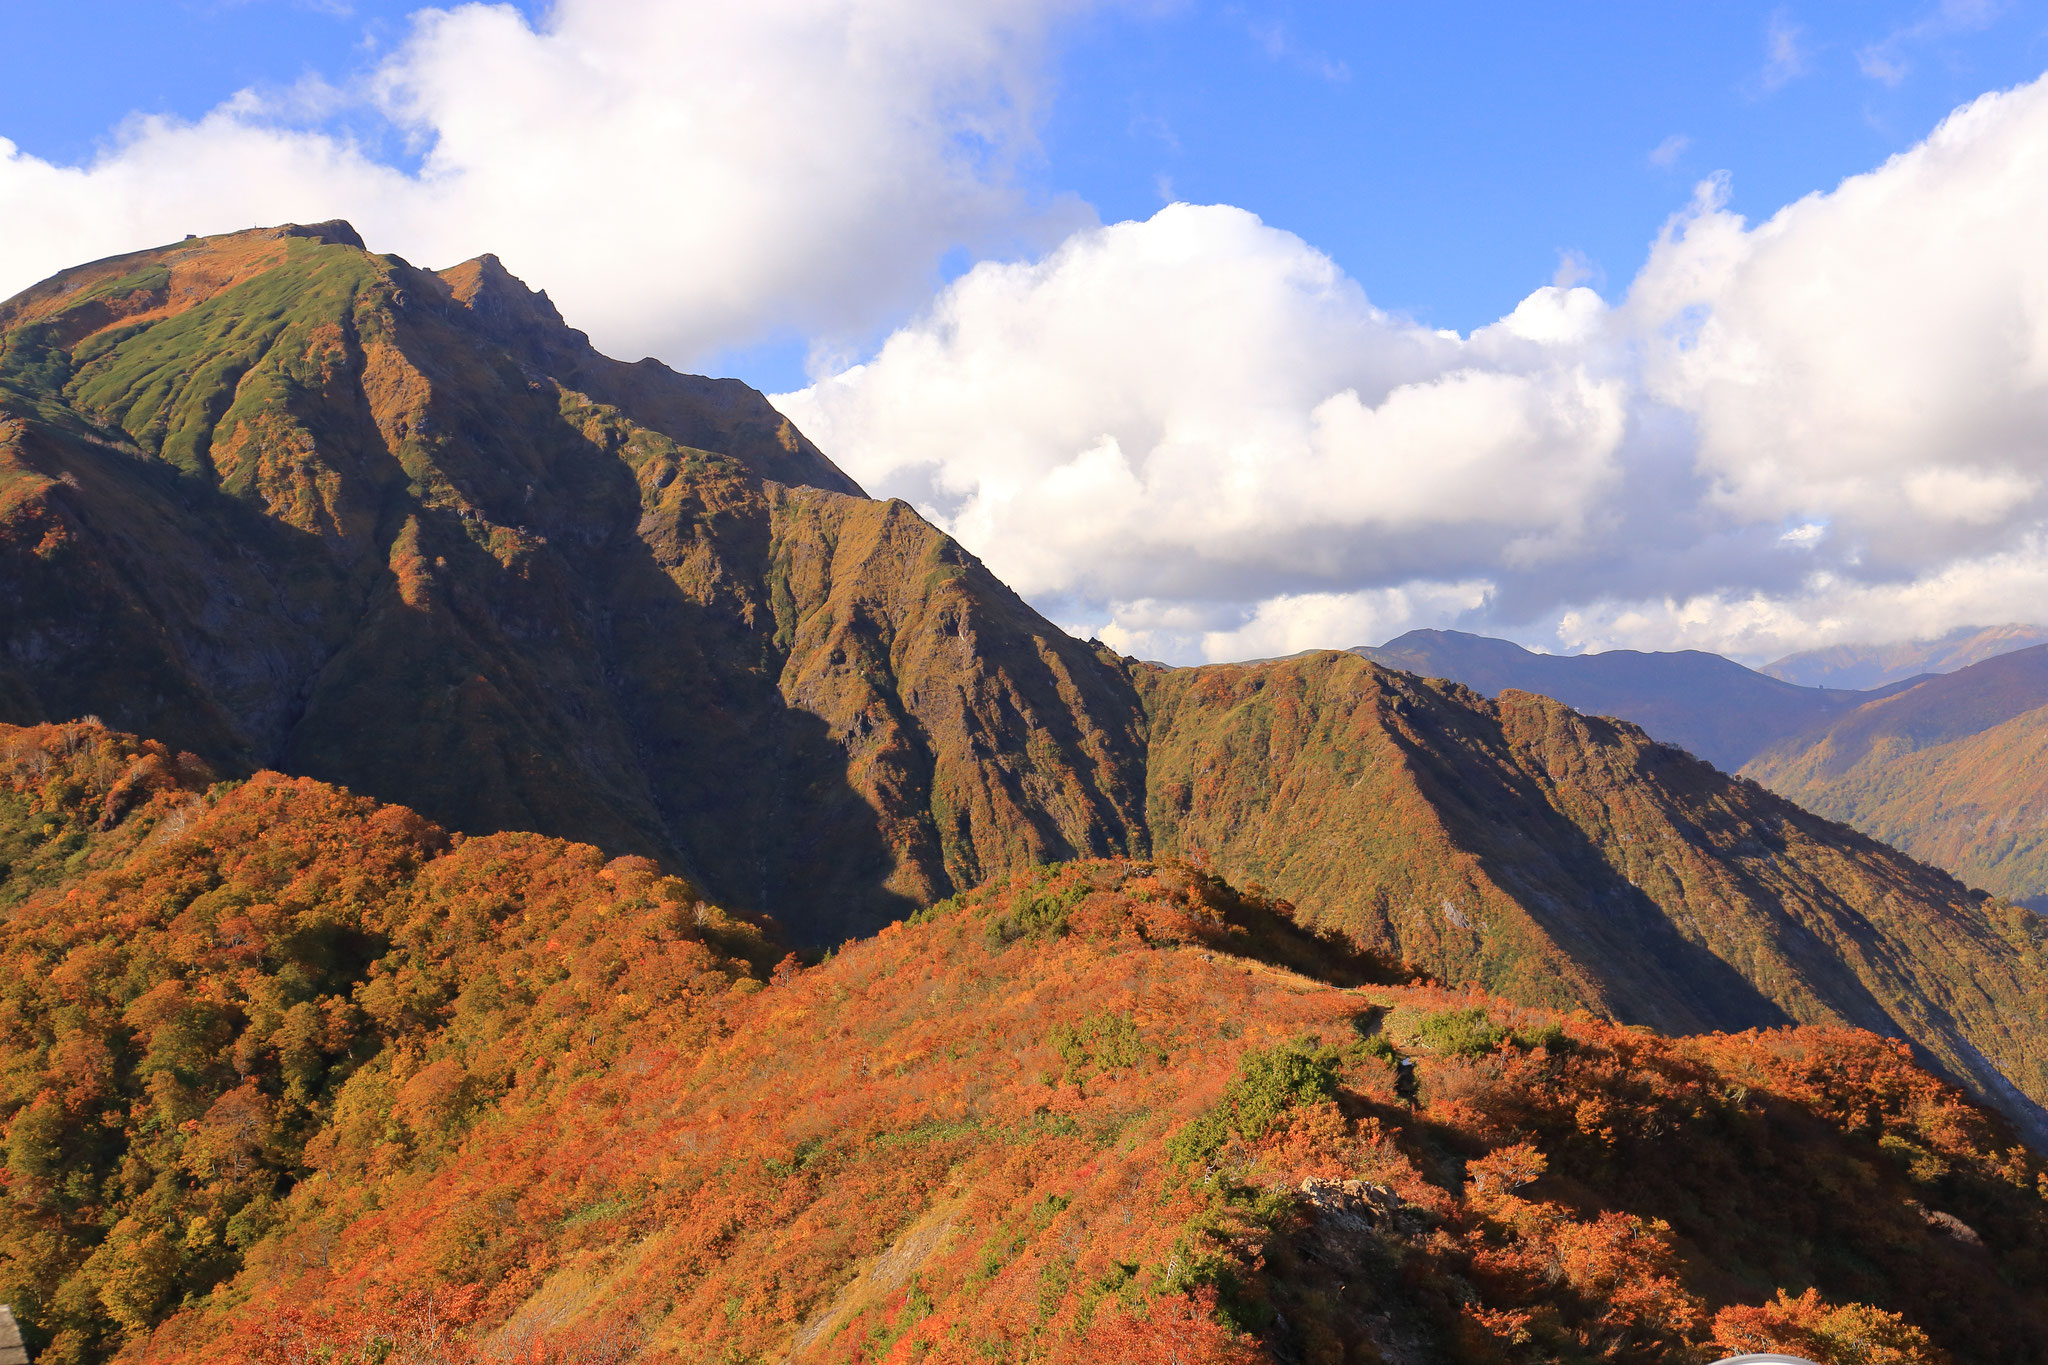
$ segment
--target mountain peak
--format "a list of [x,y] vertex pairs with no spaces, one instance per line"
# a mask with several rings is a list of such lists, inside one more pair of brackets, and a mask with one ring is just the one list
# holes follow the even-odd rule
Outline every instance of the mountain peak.
[[285,224],[273,230],[278,236],[306,238],[330,245],[343,245],[367,251],[365,240],[347,220],[337,218],[314,224]]
[[480,317],[517,327],[567,330],[565,321],[545,292],[534,290],[509,271],[495,254],[487,253],[436,273],[451,289],[453,298]]

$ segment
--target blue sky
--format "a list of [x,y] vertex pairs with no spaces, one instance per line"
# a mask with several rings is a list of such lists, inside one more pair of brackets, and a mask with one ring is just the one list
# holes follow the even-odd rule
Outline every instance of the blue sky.
[[[1157,205],[1162,176],[1180,199],[1241,205],[1315,243],[1364,283],[1376,302],[1461,331],[1496,319],[1556,270],[1562,250],[1582,253],[1611,286],[1632,278],[1661,222],[1684,204],[1694,179],[1718,169],[1732,173],[1733,209],[1756,217],[1871,166],[1923,137],[1948,110],[1983,91],[2032,79],[2048,66],[2048,8],[2012,6],[1975,27],[1897,44],[1910,69],[1895,88],[1861,74],[1857,54],[1926,19],[1929,4],[1758,5],[1341,3],[1189,7],[1160,20],[1096,20],[1069,46],[1047,143],[1052,180],[1080,191],[1110,219],[1141,216]],[[1797,70],[1772,68],[1774,33],[1791,32]],[[1649,158],[1677,137],[1663,165]]]
[[[1057,33],[1042,156],[1025,173],[1038,193],[1077,193],[1107,221],[1148,216],[1168,198],[1239,205],[1317,245],[1360,281],[1378,305],[1462,331],[1500,318],[1571,253],[1585,260],[1593,287],[1612,291],[1632,278],[1660,224],[1687,201],[1693,181],[1713,171],[1730,172],[1733,210],[1756,217],[1872,166],[1923,137],[1948,110],[1982,92],[2032,79],[2048,67],[2048,7],[2035,4],[1938,5],[1875,1],[1821,5],[1183,3],[1095,14]],[[196,118],[243,88],[286,88],[309,74],[339,82],[399,44],[419,6],[382,0],[0,0],[0,47],[23,56],[0,91],[0,134],[36,156],[63,163],[88,162],[122,121],[138,111]],[[717,356],[766,389],[789,388],[802,379],[803,337],[734,347]],[[401,164],[409,159],[405,141],[360,112],[339,122]],[[1904,70],[1895,85],[1865,75],[1858,57],[1876,48]],[[939,268],[954,273],[971,258],[956,250]]]
[[[1159,658],[1228,657],[1382,638],[1408,625],[1461,625],[1547,648],[1702,645],[1750,658],[1833,640],[1916,634],[2032,613],[2048,585],[2048,403],[2027,357],[2048,353],[2048,304],[2036,309],[2036,146],[2048,153],[2048,4],[1931,0],[1814,4],[1300,4],[1261,0],[759,0],[746,7],[612,0],[422,12],[380,0],[0,0],[0,45],[14,58],[1,99],[0,294],[78,259],[256,223],[347,215],[380,247],[435,265],[494,250],[612,353],[739,375],[773,394],[870,490],[913,500],[1063,624]],[[1950,113],[2001,90],[1960,124],[1928,143]]]

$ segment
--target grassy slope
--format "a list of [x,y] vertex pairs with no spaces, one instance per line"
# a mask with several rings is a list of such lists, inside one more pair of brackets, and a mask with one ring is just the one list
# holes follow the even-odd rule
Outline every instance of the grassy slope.
[[293,1193],[339,1142],[370,1175],[393,1178],[442,1161],[472,1118],[504,1095],[557,1103],[556,1067],[573,1074],[610,1056],[625,1021],[665,1004],[662,1027],[682,1041],[700,1040],[731,991],[758,988],[776,953],[752,926],[728,918],[640,858],[609,861],[595,849],[519,833],[455,841],[411,812],[274,772],[224,785],[161,750],[85,724],[6,730],[0,837],[11,856],[0,958],[0,1111],[5,1117],[0,1293],[29,1324],[41,1360],[93,1360],[228,1278],[290,1218]]
[[[2035,1284],[2048,1269],[2048,1178],[2004,1130],[1868,1034],[1810,1028],[1685,1041],[1384,979],[1373,963],[1295,926],[1282,908],[1180,863],[1092,862],[1028,872],[950,901],[803,971],[642,862],[526,835],[452,841],[413,815],[308,782],[267,775],[228,789],[167,778],[9,913],[0,1282],[52,1359],[335,1361],[1145,1360],[1529,1361],[1596,1356],[1682,1363],[1759,1342],[1843,1362],[1848,1337],[1900,1342],[1894,1362],[2034,1361],[2048,1340]],[[14,794],[40,811],[89,811],[154,753],[84,726],[10,734]],[[1836,1304],[1752,1320],[1780,1288]]]
[[337,229],[239,233],[79,269],[0,307],[0,620],[17,647],[0,675],[0,714],[21,722],[94,713],[240,772],[268,763],[410,804],[467,832],[535,827],[662,859],[736,903],[783,916],[799,938],[826,943],[1027,859],[1143,848],[1138,706],[1121,677],[1029,610],[950,541],[899,504],[872,503],[751,389],[608,360],[488,258],[437,276],[367,252]]
[[1475,981],[1533,1003],[1589,1003],[1617,1017],[1672,1031],[1838,1021],[1904,1037],[2040,1135],[2048,1132],[2048,1034],[2034,1006],[2048,985],[2038,922],[2023,910],[1973,894],[1957,882],[1616,722],[1583,717],[1548,699],[1512,692],[1490,703],[1453,684],[1428,682],[1328,652],[1273,664],[1152,672],[1141,677],[1153,715],[1150,796],[1158,851],[1213,856],[1218,866],[1298,902],[1305,916],[1449,982]]

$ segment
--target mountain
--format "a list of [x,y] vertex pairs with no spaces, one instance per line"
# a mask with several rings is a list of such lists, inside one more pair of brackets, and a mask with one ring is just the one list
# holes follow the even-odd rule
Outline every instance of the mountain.
[[1606,1358],[1680,1365],[1741,1350],[1787,1349],[1821,1361],[2024,1365],[2048,1350],[2048,1165],[1891,1042],[1837,1026],[1677,1038],[1405,980],[1393,965],[1300,924],[1289,906],[1178,860],[1092,860],[1021,870],[803,965],[648,860],[527,833],[453,836],[409,811],[274,771],[230,782],[162,745],[80,723],[0,731],[0,840],[10,860],[0,964],[0,1114],[6,1121],[0,1284],[44,1362],[927,1361],[1527,1361]]
[[1989,627],[1961,627],[1935,640],[1879,645],[1843,645],[1791,654],[1762,667],[1761,673],[1803,686],[1864,690],[1878,688],[1928,674],[1946,674],[1996,656],[2048,642],[2048,627],[2018,624]]
[[[1513,691],[1493,700],[1334,652],[1254,667],[1158,669],[1067,638],[905,504],[868,499],[749,388],[606,359],[489,257],[436,274],[366,250],[344,224],[199,239],[67,272],[0,307],[0,721],[29,724],[93,715],[231,781],[268,769],[348,789],[470,838],[526,830],[635,858],[800,946],[834,946],[990,879],[1078,856],[1201,858],[1398,966],[1538,1005],[1678,1031],[1848,1024],[1895,1038],[2048,1147],[2048,1043],[2040,921],[1617,724]],[[1710,680],[1761,726],[1797,706],[1852,704],[1701,656],[1601,656],[1575,665]],[[53,854],[23,847],[0,893]]]
[[1536,654],[1508,641],[1451,631],[1417,629],[1377,647],[1359,647],[1350,651],[1389,667],[1454,680],[1491,697],[1510,687],[1553,697],[1585,713],[1618,716],[1731,772],[1762,750],[1845,712],[1866,698],[1771,678],[1717,655],[1698,651],[1661,652],[1613,651],[1571,656]]
[[1161,855],[1210,856],[1233,877],[1296,903],[1303,918],[1441,981],[1472,982],[1529,1004],[1593,1011],[1671,1033],[1838,1022],[1912,1040],[1922,1055],[2012,1114],[2038,1142],[2048,1141],[2048,1027],[2037,1006],[2048,986],[2048,924],[1621,723],[1583,716],[1549,699],[1511,690],[1490,702],[1462,686],[1385,670],[1354,656],[1332,652],[1274,663],[1141,673],[1151,721],[1150,800],[1153,848]]
[[1827,814],[1987,890],[2032,905],[2048,903],[2048,736],[2048,646],[2033,646],[1919,682],[1904,691],[1864,704],[1823,728],[1761,754],[1743,770],[1746,775],[1814,810]]
[[368,251],[344,223],[200,239],[70,270],[0,306],[0,720],[34,722],[93,714],[239,775],[267,766],[346,785],[470,833],[533,828],[660,860],[725,902],[776,915],[800,941],[828,944],[1024,861],[1143,850],[1141,719],[1130,687],[901,503],[871,501],[751,388],[606,359],[489,256],[436,274]]
[[2048,908],[2048,778],[2037,777],[2048,742],[2048,646],[2034,644],[2043,628],[2015,625],[1955,632],[1939,641],[1877,648],[1843,647],[1787,657],[1759,674],[1712,654],[1612,652],[1577,656],[1540,656],[1506,641],[1447,631],[1413,631],[1381,647],[1349,651],[1391,667],[1456,680],[1491,696],[1513,687],[1552,696],[1579,710],[1630,719],[1661,740],[1674,743],[1985,890],[2031,906]]

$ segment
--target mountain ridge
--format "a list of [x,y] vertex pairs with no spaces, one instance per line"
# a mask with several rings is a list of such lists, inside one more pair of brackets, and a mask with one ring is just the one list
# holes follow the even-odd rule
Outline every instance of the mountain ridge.
[[775,918],[792,940],[818,948],[860,936],[964,889],[1048,861],[1204,854],[1300,906],[1306,918],[1420,970],[1546,1004],[1683,1030],[1845,1022],[1900,1038],[2048,1143],[2048,1028],[2021,1007],[2043,972],[2032,922],[1845,830],[1809,820],[1642,734],[1517,693],[1497,702],[1335,652],[1263,666],[1161,671],[1068,638],[908,505],[771,477],[844,478],[752,390],[599,358],[544,300],[484,258],[438,275],[367,252],[333,227],[235,233],[68,273],[0,308],[0,631],[0,721],[91,713],[238,777],[268,766],[399,805],[466,836],[527,829],[653,860],[716,903]]
[[2048,738],[2048,646],[2030,646],[1917,682],[1906,689],[1859,707],[1822,729],[1765,751],[1744,767],[1745,774],[1826,815],[1853,825],[1926,861],[1950,868],[1973,884],[2038,908],[2048,903],[2048,845],[2041,833],[2048,800],[2037,761]]
[[1938,638],[1878,646],[1849,644],[1793,653],[1761,666],[1758,672],[1806,686],[1832,686],[1865,691],[1924,675],[1948,673],[2002,654],[2048,641],[2048,628],[2018,622],[1989,627],[1961,626]]
[[[2032,1034],[2032,1001],[2046,984],[2048,925],[1857,834],[1618,721],[1580,715],[1552,699],[1512,691],[1489,703],[1465,688],[1387,670],[1348,653],[1328,652],[1303,659],[1141,675],[1152,711],[1153,848],[1162,855],[1206,853],[1237,877],[1290,899],[1305,918],[1441,980],[1476,983],[1532,1004],[1595,1011],[1675,1032],[1838,1021],[1905,1038],[2009,1108],[2015,1070],[2048,1064]],[[2044,1116],[2028,1100],[2015,1118],[2042,1142]],[[1265,788],[1235,776],[1250,753]],[[2048,1091],[2048,1069],[2022,1088]]]

